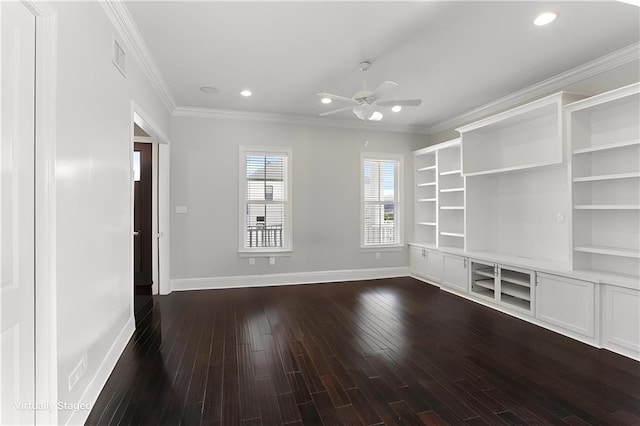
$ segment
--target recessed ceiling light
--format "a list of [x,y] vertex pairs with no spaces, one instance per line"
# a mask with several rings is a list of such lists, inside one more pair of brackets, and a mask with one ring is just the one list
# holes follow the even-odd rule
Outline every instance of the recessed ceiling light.
[[204,86],[200,88],[201,91],[208,94],[217,94],[220,92],[218,88],[208,86]]
[[240,92],[241,95],[245,97],[248,97],[252,95],[252,92],[249,90],[244,90]]
[[556,19],[557,15],[556,13],[550,12],[546,12],[539,15],[538,15],[534,21],[535,26],[541,26],[546,25],[552,22]]
[[400,112],[402,109],[402,107],[398,105],[391,107],[391,109],[392,111],[398,113],[396,112]]
[[333,101],[330,98],[326,97],[325,97],[321,99],[321,102],[324,104],[329,104]]

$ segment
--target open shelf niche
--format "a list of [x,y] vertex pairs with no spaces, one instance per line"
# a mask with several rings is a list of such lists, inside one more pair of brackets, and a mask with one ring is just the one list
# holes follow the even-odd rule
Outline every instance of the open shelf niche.
[[625,87],[580,101],[567,106],[570,141],[573,218],[573,269],[607,274],[638,281],[640,273],[640,83]]
[[564,105],[584,96],[564,92],[560,92],[460,128],[462,156],[462,173],[466,178],[466,249],[470,251],[550,263],[561,269],[570,269],[571,261],[570,238],[570,218],[571,213],[569,176],[563,154],[566,148],[564,141],[565,121]]
[[414,152],[415,178],[415,213],[414,236],[414,242],[429,245],[436,246],[437,242],[437,158],[435,150],[427,148]]
[[450,247],[464,249],[465,244],[465,179],[461,174],[461,151],[458,139],[455,143],[444,146],[437,151],[438,161],[438,198],[439,202],[438,215],[439,228],[438,247]]
[[457,129],[461,134],[462,158],[462,175],[471,176],[526,169],[562,163],[564,150],[563,137],[563,106],[585,96],[564,92],[557,93],[478,121]]

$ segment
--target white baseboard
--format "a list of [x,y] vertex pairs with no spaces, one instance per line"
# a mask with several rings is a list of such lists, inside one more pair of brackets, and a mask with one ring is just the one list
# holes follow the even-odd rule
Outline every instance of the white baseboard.
[[[127,322],[118,335],[88,386],[81,397],[78,405],[82,407],[93,407],[114,368],[135,330],[135,322],[132,316]],[[66,423],[68,425],[85,424],[91,410],[79,410],[73,411]]]
[[254,287],[289,285],[363,280],[409,276],[409,267],[391,267],[389,268],[361,269],[330,271],[323,271],[290,273],[238,276],[195,278],[171,279],[172,290],[177,291],[210,289]]

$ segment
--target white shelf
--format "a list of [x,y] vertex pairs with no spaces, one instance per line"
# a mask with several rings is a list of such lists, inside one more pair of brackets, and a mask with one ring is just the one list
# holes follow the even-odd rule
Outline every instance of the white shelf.
[[636,140],[631,140],[613,143],[607,144],[591,147],[573,150],[573,154],[576,155],[595,152],[615,149],[627,147],[640,145],[640,139],[634,139]]
[[501,303],[508,305],[519,308],[525,311],[530,311],[531,307],[530,302],[516,297],[517,298],[501,299]]
[[454,170],[442,172],[440,174],[441,176],[450,175],[457,175],[461,174],[461,170],[459,169],[455,170]]
[[632,178],[636,178],[640,177],[640,172],[631,172],[629,173],[625,173],[602,175],[581,177],[573,178],[573,182],[585,182],[598,181],[611,180]]
[[523,300],[530,301],[530,289],[525,290],[523,287],[508,286],[501,286],[501,293],[506,294],[510,296],[516,297]]
[[460,238],[464,238],[464,234],[463,233],[445,232],[440,232],[440,235],[445,236],[456,237]]
[[425,183],[421,183],[416,185],[418,187],[422,187],[435,186],[436,184],[436,182],[429,182]]
[[474,280],[473,283],[478,286],[486,289],[493,290],[494,290],[494,280],[492,279],[482,279],[480,280]]
[[494,290],[490,289],[481,288],[479,289],[473,289],[472,292],[473,294],[491,299],[495,298],[494,293],[495,295]]
[[458,192],[464,192],[464,188],[449,188],[447,189],[441,189],[440,191],[441,193]]
[[493,269],[486,270],[486,271],[481,269],[477,269],[472,272],[476,273],[478,275],[484,276],[492,279],[493,281],[494,277],[494,274]]
[[415,201],[420,202],[432,202],[436,201],[436,198],[424,198],[422,199],[418,199]]
[[522,170],[539,167],[547,166],[551,164],[555,164],[557,163],[541,162],[535,163],[528,163],[516,166],[497,168],[479,171],[477,172],[468,172],[463,175],[466,176],[477,176],[491,174],[502,173]]
[[440,209],[445,210],[464,210],[464,207],[462,206],[441,206]]
[[626,205],[575,205],[573,209],[580,210],[640,210],[640,205],[632,204]]
[[517,285],[525,287],[530,288],[530,280],[522,278],[520,274],[510,271],[503,269],[501,271],[501,280],[507,282]]
[[597,246],[575,246],[574,249],[575,251],[589,253],[623,257],[636,258],[640,258],[640,250],[627,249],[611,247]]
[[418,225],[429,226],[437,226],[437,223],[435,222],[417,222]]
[[423,167],[416,170],[418,172],[422,172],[430,170],[432,170],[436,169],[436,165],[432,165],[432,166]]

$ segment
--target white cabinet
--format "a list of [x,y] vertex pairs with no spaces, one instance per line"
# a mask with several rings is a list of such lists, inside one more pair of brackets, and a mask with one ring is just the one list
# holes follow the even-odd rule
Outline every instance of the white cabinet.
[[442,254],[436,250],[432,250],[417,246],[411,246],[410,252],[411,272],[413,274],[423,278],[435,284],[440,284],[442,276],[443,263]]
[[536,292],[536,318],[552,326],[561,328],[564,332],[575,333],[582,337],[596,339],[596,292],[594,283],[570,278],[542,273],[538,273]]
[[584,97],[576,94],[560,92],[457,129],[461,133],[462,153],[462,175],[469,176],[510,171],[563,163],[563,105]]
[[598,272],[616,276],[631,282],[638,280],[640,268],[640,84],[634,84],[620,89],[586,99],[567,106],[572,163],[573,233],[573,259],[574,269]]
[[602,342],[604,347],[636,359],[640,360],[640,291],[609,285],[604,285],[603,316],[603,337]]
[[535,274],[534,272],[510,266],[505,266],[477,260],[471,260],[470,273],[470,294],[479,299],[494,303],[506,308],[528,314],[532,314],[534,306],[534,280]]
[[468,263],[468,258],[449,254],[443,254],[443,265],[444,269],[443,274],[442,285],[449,288],[466,294],[468,291],[468,271],[467,267]]

